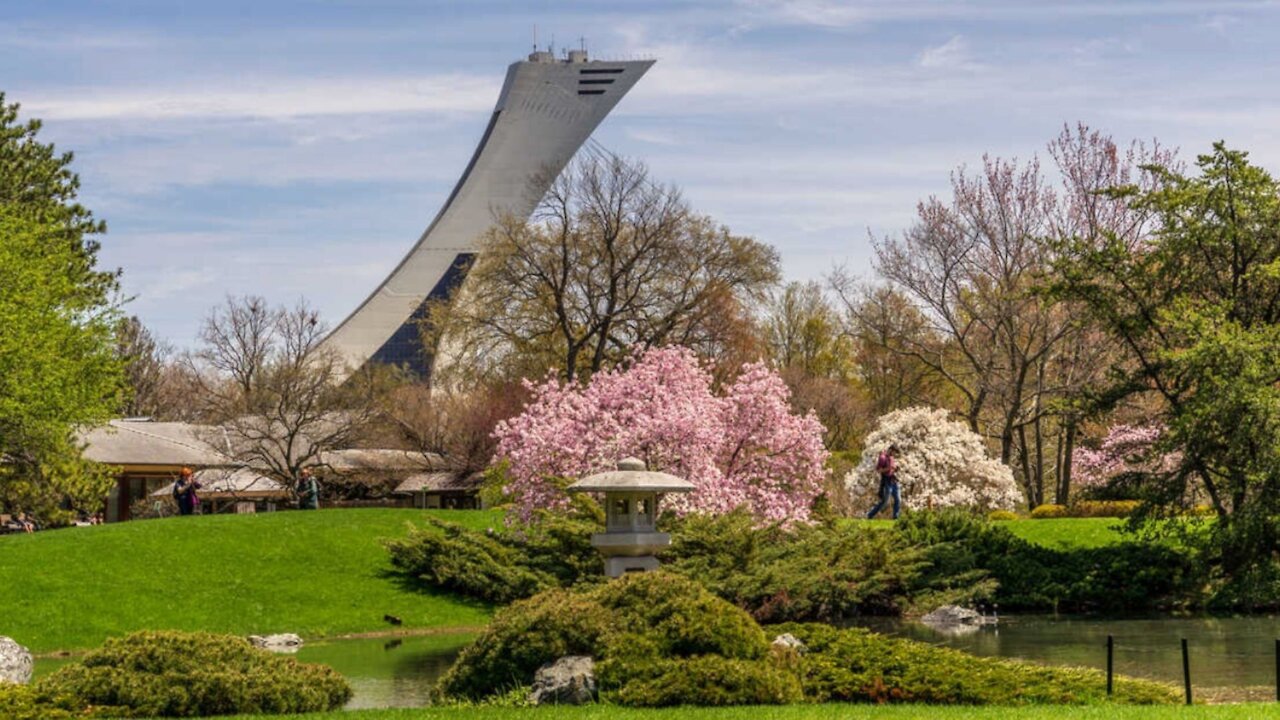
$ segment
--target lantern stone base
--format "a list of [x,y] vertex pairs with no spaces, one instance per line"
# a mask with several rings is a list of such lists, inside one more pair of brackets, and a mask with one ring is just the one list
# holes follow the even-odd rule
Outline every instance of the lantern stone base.
[[605,576],[612,578],[617,578],[629,572],[650,572],[659,568],[659,562],[655,556],[621,556],[605,557],[604,562]]

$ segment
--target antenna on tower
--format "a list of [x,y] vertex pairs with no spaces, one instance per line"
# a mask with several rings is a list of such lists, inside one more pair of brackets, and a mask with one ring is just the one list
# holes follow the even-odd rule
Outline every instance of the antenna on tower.
[[586,52],[587,48],[585,36],[580,36],[579,41],[580,39],[580,51]]
[[535,22],[533,25],[533,52],[538,52],[537,31],[537,26]]

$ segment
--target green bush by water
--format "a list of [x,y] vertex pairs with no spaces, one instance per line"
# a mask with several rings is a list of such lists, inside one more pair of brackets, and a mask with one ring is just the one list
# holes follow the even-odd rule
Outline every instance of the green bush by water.
[[[924,702],[940,704],[1091,703],[1105,701],[1105,682],[1096,671],[1058,669],[973,656],[912,641],[885,637],[857,629],[842,630],[826,625],[789,624],[762,629],[749,615],[688,578],[666,571],[629,576],[598,586],[550,590],[500,610],[490,627],[467,649],[440,682],[441,693],[474,701],[505,694],[531,683],[538,668],[568,654],[594,657],[602,701],[632,706],[783,704],[802,702]],[[1114,700],[1126,703],[1175,702],[1177,693],[1159,684],[1123,679]],[[810,646],[805,654],[771,646],[766,638],[788,631]]]
[[36,690],[42,697],[61,698],[79,708],[101,707],[115,717],[195,717],[244,713],[274,714],[329,711],[341,708],[351,698],[351,688],[343,678],[327,666],[302,664],[293,659],[255,648],[243,638],[205,633],[143,632],[108,641],[103,647],[87,654],[81,662],[62,668],[37,683]]

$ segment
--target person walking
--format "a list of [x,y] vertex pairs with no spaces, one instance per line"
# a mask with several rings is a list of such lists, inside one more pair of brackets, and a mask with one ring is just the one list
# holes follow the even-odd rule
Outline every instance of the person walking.
[[879,475],[878,501],[867,515],[867,519],[873,519],[884,507],[891,496],[893,502],[892,518],[896,520],[900,513],[900,487],[896,476],[898,449],[895,444],[890,446],[878,456],[876,469]]
[[194,478],[193,470],[188,467],[183,467],[173,488],[173,495],[179,509],[179,514],[185,516],[194,514],[198,501],[197,491],[200,485]]
[[299,505],[299,509],[308,510],[319,510],[319,485],[310,468],[303,468],[300,472],[300,478],[298,483]]

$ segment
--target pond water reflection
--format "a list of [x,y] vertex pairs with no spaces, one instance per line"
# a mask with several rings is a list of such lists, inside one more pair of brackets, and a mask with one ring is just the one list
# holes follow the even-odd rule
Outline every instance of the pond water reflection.
[[430,704],[429,694],[436,681],[448,669],[462,649],[475,636],[450,634],[427,636],[338,640],[308,644],[297,654],[299,661],[329,665],[346,677],[355,691],[346,709],[402,707],[420,707]]
[[874,630],[955,648],[979,655],[1028,660],[1044,664],[1081,666],[1105,669],[1107,635],[1115,637],[1115,668],[1117,673],[1181,684],[1182,678],[1180,639],[1188,639],[1193,686],[1204,688],[1269,687],[1273,694],[1276,681],[1276,639],[1280,637],[1280,619],[1275,616],[1111,619],[1083,617],[1039,616],[1004,616],[997,625],[978,628],[976,632],[953,636],[911,621],[872,619],[856,623]]

